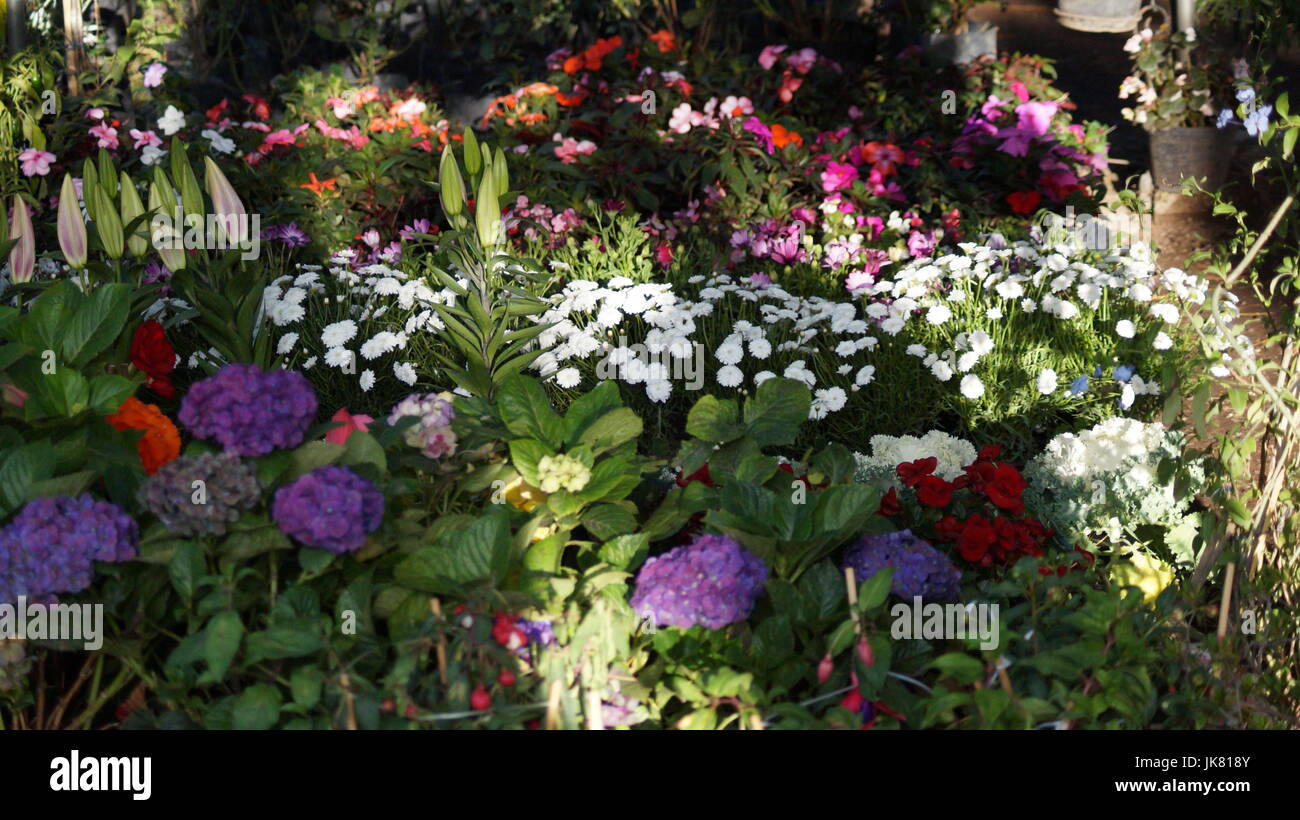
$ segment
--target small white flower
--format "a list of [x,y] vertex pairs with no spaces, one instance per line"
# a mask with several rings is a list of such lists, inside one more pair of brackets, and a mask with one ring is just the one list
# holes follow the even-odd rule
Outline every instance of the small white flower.
[[355,360],[355,354],[351,351],[342,347],[336,347],[327,349],[324,359],[326,365],[338,368],[346,368],[352,365]]
[[1042,395],[1050,395],[1056,391],[1058,384],[1058,379],[1057,374],[1053,368],[1045,368],[1039,374],[1037,378],[1037,388]]
[[1120,402],[1122,409],[1126,410],[1131,407],[1135,399],[1135,391],[1132,384],[1126,383],[1123,387]]
[[992,340],[987,333],[981,330],[976,330],[969,335],[968,339],[971,351],[977,354],[977,356],[983,356],[992,351],[994,345]]
[[743,382],[743,372],[737,367],[733,365],[727,365],[717,370],[716,377],[719,385],[725,387],[735,387],[739,385]]
[[170,136],[175,134],[185,126],[185,120],[183,112],[172,105],[168,105],[163,117],[158,120],[158,125],[165,135]]
[[407,385],[414,385],[417,380],[417,374],[413,365],[409,362],[393,363],[394,376]]
[[959,371],[965,373],[970,371],[979,360],[979,354],[974,351],[969,351],[962,354],[958,359],[957,366]]
[[1158,303],[1151,305],[1149,311],[1150,315],[1168,324],[1177,324],[1179,320],[1179,312],[1176,306],[1168,303]]
[[1171,348],[1173,344],[1172,339],[1165,332],[1161,331],[1156,334],[1156,335],[1153,341],[1153,347],[1157,350],[1163,351]]
[[646,387],[646,392],[647,396],[652,402],[661,403],[666,401],[672,393],[672,383],[665,379],[661,379],[655,381],[649,382]]
[[946,360],[940,359],[936,359],[930,366],[931,371],[935,378],[942,382],[946,382],[950,380],[954,374],[951,367]]
[[361,374],[360,381],[360,385],[363,392],[368,392],[374,386],[375,380],[375,375],[373,371],[368,369]]
[[927,311],[926,318],[929,323],[936,326],[941,325],[948,321],[952,315],[952,311],[945,304],[936,304]]
[[906,354],[920,358],[926,356],[928,352],[924,345],[918,344],[911,344],[906,349]]
[[725,365],[732,365],[736,364],[742,360],[744,355],[744,348],[739,341],[726,341],[715,352],[716,358]]
[[322,331],[321,338],[324,345],[328,348],[338,347],[350,341],[356,336],[357,330],[356,324],[351,320],[343,320],[326,326]]
[[571,367],[567,367],[558,371],[555,375],[555,381],[561,388],[568,389],[576,387],[581,381],[581,375],[577,368]]
[[1127,319],[1120,319],[1116,325],[1116,333],[1121,337],[1127,339],[1133,338],[1136,334],[1136,327],[1133,322]]
[[969,374],[962,378],[960,385],[961,393],[967,398],[972,400],[977,399],[984,394],[984,386],[981,380],[975,374]]
[[866,365],[859,370],[855,377],[854,383],[855,387],[860,387],[868,385],[874,380],[874,376],[876,369],[874,365]]
[[1000,307],[995,306],[987,309],[986,312],[986,317],[991,320],[999,320],[1003,318],[1003,313]]
[[775,378],[776,374],[771,371],[763,370],[756,374],[753,378],[755,385],[760,385],[765,381],[771,378]]
[[289,353],[297,342],[299,335],[294,332],[290,332],[281,337],[278,342],[276,350],[278,355],[283,355]]

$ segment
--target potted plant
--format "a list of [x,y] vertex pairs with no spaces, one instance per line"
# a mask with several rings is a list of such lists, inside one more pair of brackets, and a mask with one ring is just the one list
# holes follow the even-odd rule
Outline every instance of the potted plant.
[[926,5],[925,22],[928,30],[925,39],[927,53],[934,62],[945,64],[970,63],[985,55],[997,57],[997,27],[987,22],[970,23],[967,16],[974,7],[985,4],[989,0],[933,0]]
[[1141,0],[1057,0],[1058,4],[1056,12],[1059,22],[1067,28],[1078,31],[1102,33],[1116,33],[1132,30],[1138,21],[1140,11]]
[[[1118,97],[1131,103],[1120,112],[1125,118],[1149,131],[1152,176],[1157,190],[1180,191],[1183,178],[1202,178],[1204,187],[1212,191],[1222,184],[1228,165],[1224,154],[1231,146],[1214,124],[1215,115],[1231,89],[1224,83],[1232,71],[1199,41],[1194,30],[1171,31],[1166,12],[1156,5],[1144,8],[1141,26],[1123,46],[1133,60],[1133,70],[1121,83]],[[1153,13],[1162,18],[1157,26]]]

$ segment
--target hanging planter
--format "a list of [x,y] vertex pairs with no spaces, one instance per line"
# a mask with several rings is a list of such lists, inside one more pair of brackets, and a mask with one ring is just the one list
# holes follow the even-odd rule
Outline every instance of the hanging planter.
[[933,33],[926,35],[926,54],[932,62],[943,65],[972,63],[984,55],[997,57],[997,26],[987,23],[977,23],[970,26],[963,33]]
[[1118,33],[1132,30],[1137,22],[1141,0],[1057,0],[1058,6],[1056,12],[1059,22],[1065,27],[1073,30],[1097,33]]

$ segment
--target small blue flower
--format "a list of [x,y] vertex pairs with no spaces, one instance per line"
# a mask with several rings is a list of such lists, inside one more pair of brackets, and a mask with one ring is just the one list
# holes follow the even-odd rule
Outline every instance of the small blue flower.
[[1085,374],[1074,379],[1070,385],[1069,390],[1071,396],[1078,396],[1086,393],[1089,387],[1089,377]]
[[1233,113],[1230,109],[1224,108],[1219,113],[1216,122],[1216,128],[1223,129],[1225,128],[1234,121]]
[[1257,137],[1269,127],[1269,120],[1273,109],[1271,105],[1263,105],[1249,113],[1246,117],[1243,123],[1249,135],[1253,137]]
[[1093,374],[1093,378],[1101,378],[1103,374],[1103,367],[1099,364],[1095,366]]
[[1241,103],[1248,105],[1252,103],[1256,97],[1255,91],[1252,88],[1246,87],[1239,89],[1236,93],[1236,99]]
[[1135,372],[1135,367],[1131,365],[1120,365],[1114,369],[1113,374],[1115,380],[1121,383],[1128,383],[1131,379]]

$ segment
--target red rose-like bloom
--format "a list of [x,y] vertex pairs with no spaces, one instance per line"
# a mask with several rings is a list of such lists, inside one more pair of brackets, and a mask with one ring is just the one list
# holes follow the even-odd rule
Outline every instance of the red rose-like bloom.
[[997,465],[993,472],[993,476],[984,489],[990,501],[995,505],[1017,516],[1023,514],[1025,508],[1021,497],[1026,486],[1026,482],[1018,470],[1013,466],[1003,463]]
[[997,535],[992,524],[980,514],[976,513],[965,522],[957,543],[958,551],[965,560],[985,566],[989,566],[992,562],[992,557],[988,552],[997,539]]
[[1000,455],[1003,448],[999,445],[988,445],[981,449],[976,460],[982,462],[986,461],[990,462],[995,461]]
[[962,523],[957,520],[952,514],[945,514],[935,525],[935,532],[937,537],[942,540],[949,541],[956,541],[960,537],[963,527]]
[[685,487],[695,481],[699,481],[710,487],[714,487],[709,471],[708,465],[706,463],[696,471],[688,476],[679,475],[676,480],[678,487]]
[[925,506],[941,508],[945,507],[951,502],[953,493],[953,485],[936,476],[926,475],[920,478],[916,488],[918,501]]
[[930,457],[902,463],[896,467],[897,473],[905,485],[915,487],[920,481],[922,477],[932,474],[937,467],[938,462],[936,457]]
[[155,320],[146,320],[136,330],[131,341],[130,354],[132,364],[152,378],[165,378],[175,369],[175,349],[167,339],[162,325]]
[[901,506],[898,500],[896,488],[891,487],[888,491],[882,498],[877,514],[886,517],[897,515],[901,510]]
[[138,327],[133,336],[130,349],[130,357],[133,365],[148,376],[146,387],[164,398],[171,398],[175,396],[175,390],[168,377],[175,367],[176,357],[174,348],[167,339],[162,325],[155,320],[147,320]]

